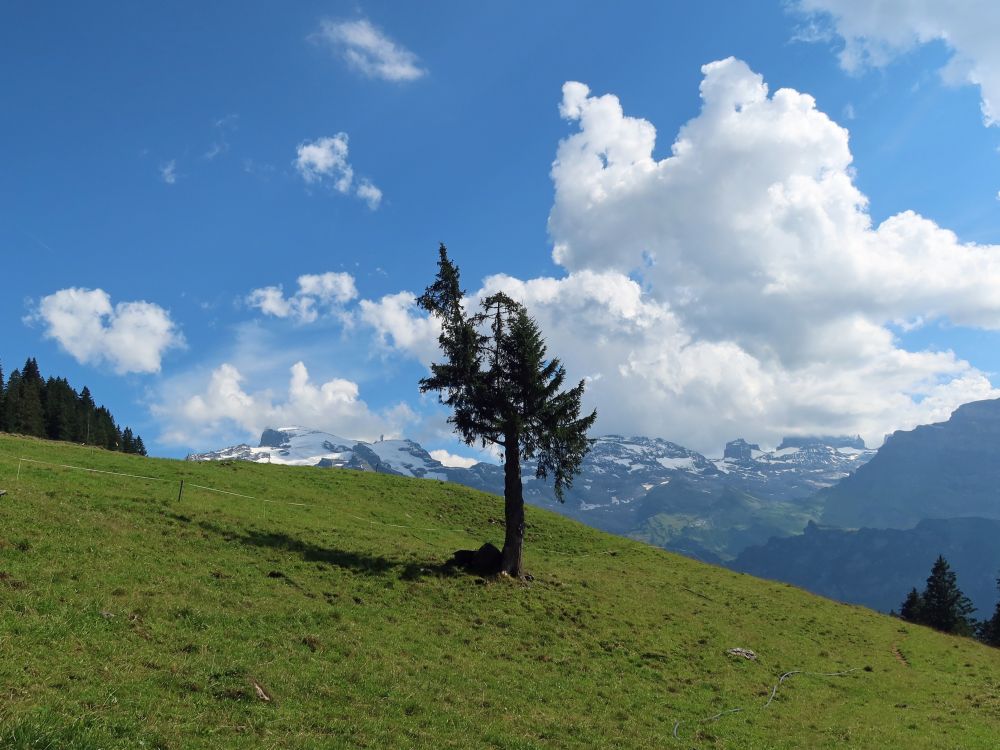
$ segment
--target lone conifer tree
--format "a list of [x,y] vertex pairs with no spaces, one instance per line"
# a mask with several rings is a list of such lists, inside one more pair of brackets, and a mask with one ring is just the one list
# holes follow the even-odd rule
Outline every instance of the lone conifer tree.
[[923,624],[923,600],[921,596],[914,587],[902,603],[899,614],[901,619],[918,624]]
[[958,587],[956,575],[943,556],[939,556],[934,564],[925,589],[921,597],[922,602],[920,622],[944,632],[968,635],[972,633],[972,622],[969,616],[975,609],[971,602]]
[[453,409],[449,421],[467,444],[499,445],[504,454],[505,539],[500,570],[512,576],[521,576],[525,524],[521,461],[536,458],[538,479],[553,474],[555,493],[561,502],[591,444],[585,435],[596,419],[596,412],[580,417],[584,383],[560,392],[567,373],[557,358],[546,360],[546,346],[536,322],[529,316],[524,306],[500,292],[483,300],[481,312],[467,316],[463,306],[459,272],[442,244],[439,251],[438,275],[418,300],[418,305],[440,319],[442,331],[438,339],[445,361],[431,365],[431,376],[420,380],[421,392],[438,391],[440,402]]

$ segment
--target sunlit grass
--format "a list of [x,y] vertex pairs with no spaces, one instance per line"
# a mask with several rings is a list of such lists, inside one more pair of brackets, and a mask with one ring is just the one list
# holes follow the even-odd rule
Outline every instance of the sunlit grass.
[[[535,580],[525,583],[448,573],[441,566],[453,550],[502,540],[502,503],[495,497],[443,483],[345,471],[242,464],[197,464],[149,459],[0,435],[0,548],[0,748],[632,747],[995,747],[1000,731],[1000,653],[964,639],[947,637],[856,607],[835,604],[789,587],[726,571],[592,530],[556,515],[530,508],[526,560]],[[19,457],[161,478],[154,482],[24,463],[16,480]],[[771,706],[763,708],[780,674],[799,669],[816,672],[854,671],[839,677],[796,675],[783,682]],[[755,650],[756,662],[726,655],[736,645]],[[257,499],[210,493],[191,484],[221,488]],[[733,708],[744,709],[708,722],[704,719]]]

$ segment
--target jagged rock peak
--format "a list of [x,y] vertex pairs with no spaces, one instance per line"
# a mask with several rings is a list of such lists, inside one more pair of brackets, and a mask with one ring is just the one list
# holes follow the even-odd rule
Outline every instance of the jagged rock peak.
[[737,439],[729,442],[725,446],[723,458],[738,461],[747,461],[752,460],[754,451],[760,452],[760,448],[758,444],[749,443],[742,438]]
[[861,450],[867,450],[863,439],[859,436],[785,436],[777,450],[792,448],[825,447],[834,448],[851,448]]
[[262,433],[258,447],[272,447],[279,448],[288,443],[288,438],[287,434],[275,429],[267,428]]

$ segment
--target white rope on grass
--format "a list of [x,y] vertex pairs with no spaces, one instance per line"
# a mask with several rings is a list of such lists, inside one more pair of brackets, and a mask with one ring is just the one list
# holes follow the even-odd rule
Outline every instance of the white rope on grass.
[[[769,707],[774,699],[780,685],[787,679],[798,674],[828,677],[841,676],[849,674],[853,672],[859,671],[860,668],[852,668],[845,671],[827,673],[813,672],[802,670],[793,670],[785,673],[780,676],[777,683],[773,687],[770,696],[765,704],[760,708],[763,710]],[[736,708],[728,709],[712,716],[699,720],[699,723],[705,723],[717,720],[726,715],[745,711],[741,706]],[[681,721],[675,721],[672,734],[675,739],[680,739],[678,734]]]
[[797,674],[829,677],[838,676],[842,676],[859,670],[859,668],[853,668],[845,671],[828,673],[811,672],[802,670],[795,670],[787,672],[781,675],[778,681],[774,686],[768,701],[764,704],[763,708],[767,708],[772,702],[776,695],[779,686],[788,678]]
[[55,463],[27,458],[19,458],[19,462],[26,462],[52,466],[62,468],[80,470],[94,473],[114,475],[122,476],[153,481],[168,482],[179,481],[176,480],[110,471]]
[[274,500],[266,498],[261,498],[231,491],[201,485],[178,479],[171,479],[89,468],[85,467],[63,464],[21,457],[19,458],[17,479],[19,479],[21,463],[26,462],[44,465],[108,475],[120,476],[145,480],[171,483],[183,481],[185,486],[222,494],[256,500],[264,502],[285,504],[300,507],[314,507],[308,504],[288,501]]
[[[56,463],[26,458],[19,458],[18,471],[19,480],[21,462],[26,462],[109,475],[121,476],[159,482],[173,482],[181,480],[131,474]],[[201,485],[185,481],[185,486],[237,497],[256,500],[267,503],[275,503],[307,508],[316,507],[310,504],[257,497],[235,492]],[[369,524],[415,531],[447,532],[451,533],[470,534],[466,529],[461,529],[438,527],[423,527],[389,523],[371,519],[367,519],[348,513],[347,516]],[[584,553],[575,553],[535,548],[537,552],[577,558],[594,556],[603,554],[614,555],[620,554],[618,550],[608,550],[600,552]]]
[[[201,489],[208,491],[240,497],[251,499],[261,499],[256,497],[230,491],[218,489],[187,482],[185,482],[185,486]],[[281,502],[279,501],[274,501],[266,499],[262,499],[266,502]]]

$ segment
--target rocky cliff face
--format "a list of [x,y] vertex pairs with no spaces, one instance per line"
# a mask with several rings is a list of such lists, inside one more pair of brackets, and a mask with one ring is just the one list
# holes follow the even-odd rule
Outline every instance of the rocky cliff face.
[[825,506],[823,524],[847,528],[912,528],[924,518],[980,517],[1000,520],[1000,399],[968,403],[958,408],[946,422],[921,426],[909,431],[897,431],[890,436],[874,458],[854,474],[820,494]]
[[758,445],[749,443],[740,437],[739,439],[726,443],[724,451],[723,458],[738,463],[747,463],[754,460],[754,457],[762,453]]

